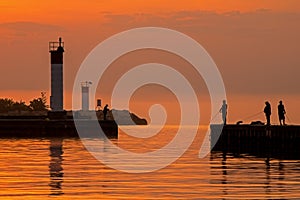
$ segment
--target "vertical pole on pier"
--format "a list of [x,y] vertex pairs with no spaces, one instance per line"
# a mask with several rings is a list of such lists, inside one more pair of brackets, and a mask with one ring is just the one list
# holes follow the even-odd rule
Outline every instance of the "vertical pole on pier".
[[60,37],[58,42],[49,42],[49,50],[51,58],[51,90],[50,103],[50,107],[52,111],[63,111],[63,63],[64,43],[63,43],[61,38]]

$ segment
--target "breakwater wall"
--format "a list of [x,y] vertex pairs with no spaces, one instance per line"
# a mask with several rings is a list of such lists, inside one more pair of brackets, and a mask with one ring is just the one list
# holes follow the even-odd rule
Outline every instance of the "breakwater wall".
[[248,153],[261,156],[267,156],[269,155],[273,157],[282,158],[300,159],[300,126],[295,125],[283,126],[274,126],[252,125],[225,125],[222,130],[220,137],[218,139],[218,132],[221,128],[221,125],[211,125],[211,144],[217,143],[212,147],[212,151],[218,151],[229,152],[239,154]]
[[[11,118],[9,119],[0,119],[0,138],[5,138],[9,137],[22,138],[47,137],[78,137],[78,133],[74,123],[73,119],[51,119],[36,118],[32,119],[28,118],[24,119],[15,119]],[[79,121],[79,128],[84,131],[83,135],[87,137],[99,137],[99,134],[95,130],[99,124],[105,134],[109,138],[118,138],[118,126],[115,121],[111,120],[99,120],[83,119]]]

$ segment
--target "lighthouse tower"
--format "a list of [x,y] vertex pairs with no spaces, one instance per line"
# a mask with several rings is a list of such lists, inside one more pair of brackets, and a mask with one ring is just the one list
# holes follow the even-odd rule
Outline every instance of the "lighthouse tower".
[[82,110],[84,111],[88,111],[89,109],[89,86],[93,83],[91,82],[86,81],[81,83],[82,95]]
[[49,50],[51,57],[51,90],[50,103],[50,107],[52,111],[63,111],[63,62],[64,44],[61,38],[60,37],[58,42],[49,42]]

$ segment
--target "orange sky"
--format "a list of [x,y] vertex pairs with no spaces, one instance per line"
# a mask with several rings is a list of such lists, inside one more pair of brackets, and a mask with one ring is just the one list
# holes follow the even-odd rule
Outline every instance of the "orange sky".
[[[70,95],[76,73],[82,61],[97,44],[111,35],[131,28],[145,26],[160,26],[174,29],[182,32],[192,37],[205,47],[216,63],[223,77],[227,92],[229,103],[229,122],[235,122],[258,112],[263,108],[263,101],[270,100],[273,104],[273,121],[277,123],[276,108],[277,102],[281,99],[288,104],[287,109],[292,122],[300,123],[299,108],[298,103],[300,99],[299,92],[300,79],[297,77],[300,73],[299,47],[300,37],[300,0],[209,0],[182,1],[166,0],[141,1],[133,0],[115,0],[105,1],[93,0],[87,1],[79,0],[67,1],[1,0],[0,5],[0,46],[0,66],[1,70],[0,79],[0,98],[9,96],[19,100],[28,100],[39,95],[40,91],[49,91],[49,64],[48,41],[57,40],[58,36],[62,36],[66,44],[65,63],[65,69],[66,109],[71,107]],[[143,99],[136,98],[140,100],[131,109],[143,116],[147,116],[143,103]],[[133,59],[126,59],[129,64],[135,63]],[[101,97],[105,100],[109,99],[104,93]],[[205,115],[209,114],[209,109],[205,109]],[[194,83],[198,79],[191,78]],[[201,91],[201,85],[196,90]],[[117,63],[114,69],[118,69]],[[260,120],[265,119],[261,115]],[[151,96],[153,91],[149,91]]]
[[234,10],[242,12],[253,11],[259,9],[269,9],[279,11],[289,11],[298,12],[300,9],[300,2],[296,0],[241,0],[190,0],[183,1],[165,0],[154,0],[150,1],[134,0],[113,0],[107,1],[91,0],[87,2],[82,0],[66,1],[54,0],[45,2],[34,0],[25,0],[21,1],[17,0],[2,0],[0,7],[1,12],[0,19],[1,22],[23,21],[50,22],[54,22],[58,23],[69,22],[67,23],[83,22],[86,20],[92,20],[93,17],[97,17],[102,12],[129,14],[136,13],[154,13],[169,12],[189,10],[207,10],[221,12],[233,11]]

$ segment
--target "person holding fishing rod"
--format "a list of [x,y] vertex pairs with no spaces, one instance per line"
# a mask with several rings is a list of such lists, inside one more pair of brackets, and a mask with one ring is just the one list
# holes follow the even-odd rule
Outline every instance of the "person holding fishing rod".
[[285,116],[286,112],[283,103],[282,105],[282,101],[279,101],[278,109],[278,113],[279,121],[281,126],[283,125],[287,125],[285,123]]
[[268,126],[272,125],[270,123],[271,110],[271,106],[269,102],[267,101],[266,100],[265,105],[266,105],[264,109],[264,111],[267,121],[267,126]]
[[227,117],[227,110],[228,106],[227,105],[226,100],[223,100],[223,102],[222,106],[219,111],[221,114],[222,112],[222,118],[224,125],[226,125]]

